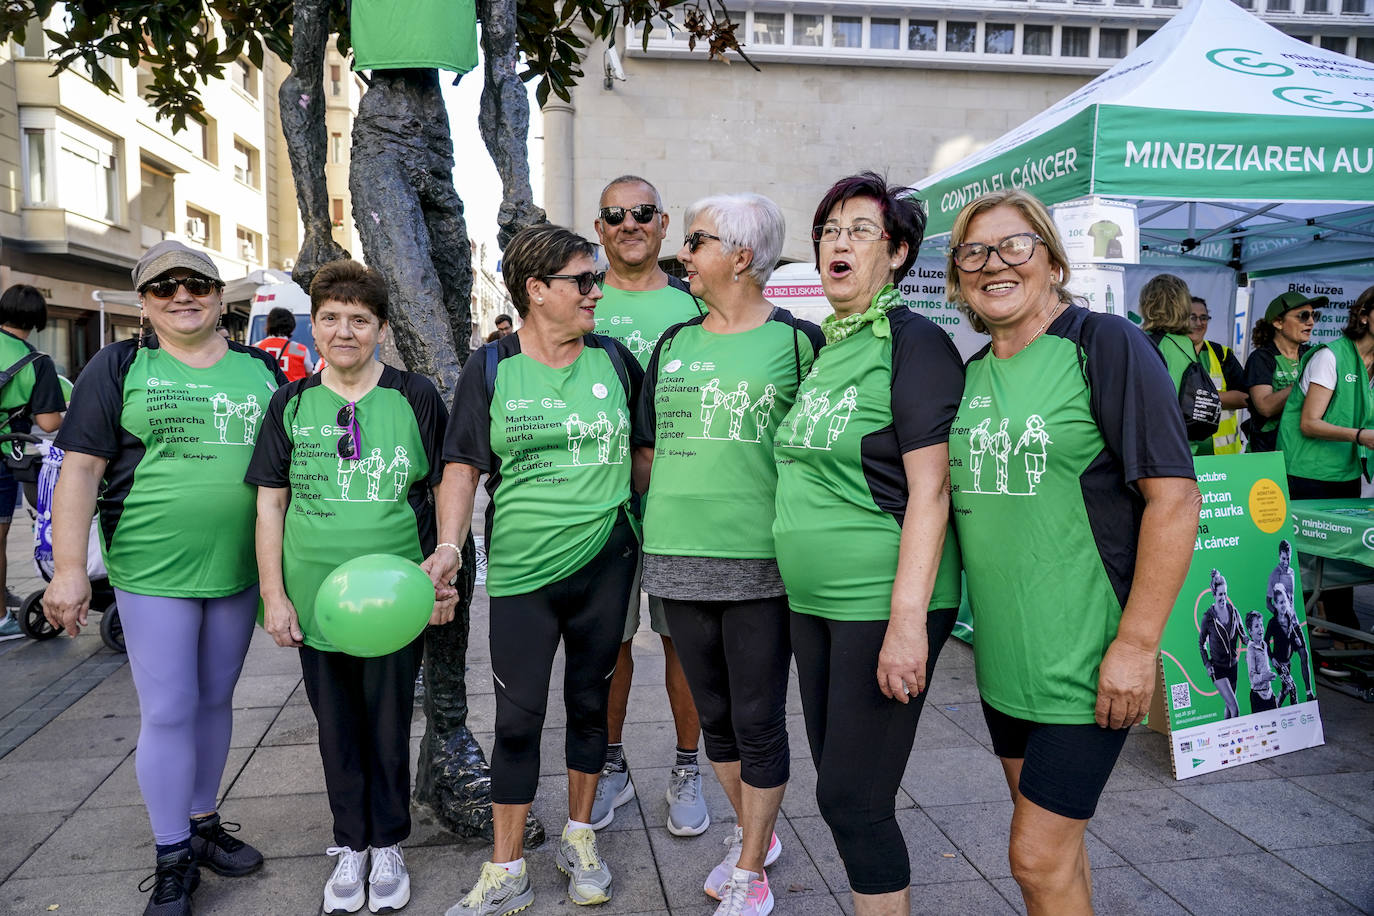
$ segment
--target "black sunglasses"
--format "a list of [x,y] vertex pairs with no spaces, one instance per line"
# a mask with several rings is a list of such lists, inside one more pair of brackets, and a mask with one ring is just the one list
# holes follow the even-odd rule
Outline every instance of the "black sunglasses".
[[341,407],[336,416],[336,426],[345,428],[337,443],[336,451],[339,458],[349,460],[357,460],[360,456],[361,447],[360,436],[360,428],[356,421],[356,402],[349,402]]
[[1315,309],[1306,309],[1299,311],[1295,311],[1287,313],[1298,319],[1299,323],[1304,323],[1310,319],[1315,322],[1319,320],[1320,316],[1319,310]]
[[586,271],[578,274],[564,274],[544,275],[541,279],[546,280],[562,279],[573,281],[577,284],[578,292],[584,296],[588,295],[593,288],[601,284],[605,276],[605,272]]
[[154,281],[147,284],[143,287],[143,292],[149,293],[158,298],[170,298],[174,296],[179,286],[183,286],[192,295],[198,297],[204,297],[219,288],[220,284],[216,281],[208,278],[197,276],[189,276],[181,279],[173,278],[167,278]]
[[609,206],[600,208],[600,218],[610,226],[619,226],[624,220],[628,212],[639,225],[648,224],[660,210],[656,205],[645,203],[628,208],[617,206]]
[[688,248],[689,252],[695,254],[707,238],[720,242],[724,242],[721,237],[708,233],[703,230],[697,230],[684,237],[684,245]]

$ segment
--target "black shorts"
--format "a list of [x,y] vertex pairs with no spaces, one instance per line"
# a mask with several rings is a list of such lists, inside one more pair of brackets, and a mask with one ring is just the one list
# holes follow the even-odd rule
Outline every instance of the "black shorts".
[[1028,800],[1045,809],[1068,818],[1087,820],[1093,816],[1099,798],[1125,742],[1129,729],[1107,729],[1094,724],[1078,725],[1036,723],[1007,715],[982,702],[982,706],[995,753],[998,757],[1024,760],[1018,790]]

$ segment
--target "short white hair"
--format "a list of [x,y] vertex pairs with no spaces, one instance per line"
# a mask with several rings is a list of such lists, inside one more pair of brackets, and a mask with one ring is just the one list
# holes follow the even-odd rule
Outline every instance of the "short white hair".
[[765,196],[753,193],[738,193],[708,196],[693,203],[686,211],[685,222],[689,228],[698,217],[705,217],[713,222],[727,255],[746,248],[752,252],[753,258],[746,272],[761,288],[767,283],[780,257],[785,237],[785,224],[782,212],[776,203]]

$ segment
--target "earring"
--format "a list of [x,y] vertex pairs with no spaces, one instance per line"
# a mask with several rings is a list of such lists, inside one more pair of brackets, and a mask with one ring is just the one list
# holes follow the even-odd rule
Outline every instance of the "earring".
[[896,269],[900,266],[898,265],[900,264],[894,263],[890,265],[891,269]]
[[143,309],[140,306],[139,319],[139,330],[136,345],[136,349],[140,348],[143,344],[145,331],[144,321],[145,317]]
[[739,278],[739,276],[737,273],[733,275],[733,282],[737,282]]

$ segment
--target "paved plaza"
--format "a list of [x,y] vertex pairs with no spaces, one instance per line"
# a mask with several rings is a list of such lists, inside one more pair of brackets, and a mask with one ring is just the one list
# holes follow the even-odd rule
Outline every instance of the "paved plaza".
[[[1089,832],[1096,905],[1099,914],[1361,913],[1374,909],[1374,707],[1320,688],[1327,745],[1179,783],[1171,779],[1165,738],[1141,728],[1131,735]],[[104,647],[94,627],[76,639],[0,643],[0,914],[138,915],[146,899],[136,886],[152,869],[152,840],[133,772],[138,709],[127,663]],[[235,735],[224,778],[222,811],[268,859],[261,873],[229,880],[205,871],[194,904],[200,916],[305,916],[319,911],[321,887],[333,864],[323,853],[333,840],[314,728],[294,651],[279,649],[259,631],[235,695]],[[1004,851],[1011,804],[982,720],[968,646],[952,641],[941,658],[897,803],[912,862],[914,914],[997,914],[1023,911]],[[636,673],[624,743],[639,794],[598,837],[615,877],[615,897],[599,913],[709,916],[714,906],[701,892],[701,880],[720,855],[730,824],[729,805],[711,776],[705,780],[713,825],[701,838],[677,838],[666,833],[664,793],[674,742],[658,639],[645,626],[635,641]],[[777,831],[785,851],[769,872],[779,916],[851,913],[844,872],[814,798],[814,777],[794,688],[788,707],[794,768]],[[415,892],[407,913],[441,915],[472,882],[489,851],[485,844],[455,839],[420,813],[405,851]],[[535,810],[553,834],[566,817],[560,657],[556,665]],[[492,740],[494,704],[486,645],[487,601],[480,588],[472,611],[471,726],[486,749]],[[527,856],[538,895],[530,914],[573,913],[549,843]],[[30,575],[32,568],[16,531],[10,552],[12,569]],[[40,584],[22,576],[13,587],[22,594]],[[416,745],[425,726],[417,711]]]

